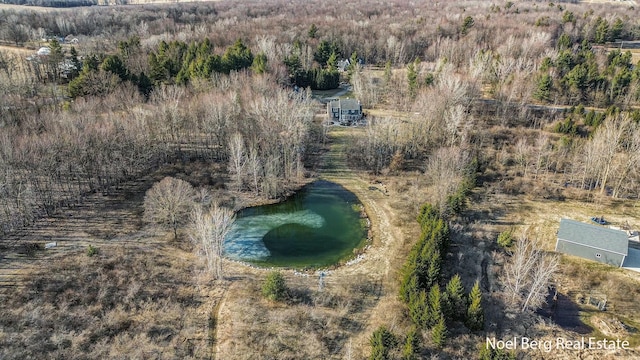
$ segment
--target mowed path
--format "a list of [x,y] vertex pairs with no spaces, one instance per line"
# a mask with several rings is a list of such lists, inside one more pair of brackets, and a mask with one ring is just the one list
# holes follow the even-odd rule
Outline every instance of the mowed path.
[[373,233],[373,246],[365,255],[365,260],[362,265],[357,266],[340,268],[337,272],[362,272],[382,279],[389,275],[391,256],[397,249],[397,244],[402,242],[402,233],[399,228],[392,225],[392,219],[394,212],[389,205],[390,199],[385,184],[377,181],[373,182],[366,173],[352,170],[347,163],[347,144],[363,134],[364,128],[342,127],[333,127],[329,133],[331,141],[330,150],[325,157],[320,169],[320,178],[339,184],[355,194],[363,204],[371,222],[371,229]]
[[368,319],[365,329],[356,335],[351,341],[356,352],[362,354],[368,352],[370,335],[381,325],[386,325],[396,322],[397,311],[401,306],[398,300],[396,284],[397,277],[394,271],[403,260],[401,253],[405,240],[403,229],[396,225],[400,223],[396,218],[398,214],[391,206],[393,195],[388,193],[386,185],[377,179],[373,179],[366,173],[349,168],[347,161],[348,143],[364,135],[365,128],[351,127],[333,127],[329,133],[331,144],[320,171],[320,178],[337,183],[354,193],[361,201],[370,220],[373,242],[364,255],[364,259],[356,264],[349,266],[344,266],[335,270],[332,276],[342,278],[346,280],[356,274],[369,276],[373,280],[379,282],[382,286],[381,296],[376,306],[369,310]]

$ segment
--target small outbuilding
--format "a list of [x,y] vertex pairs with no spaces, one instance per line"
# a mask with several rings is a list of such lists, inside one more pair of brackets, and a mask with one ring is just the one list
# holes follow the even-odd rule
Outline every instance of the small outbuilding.
[[567,254],[616,266],[621,267],[628,254],[628,237],[626,232],[612,229],[601,226],[589,224],[569,219],[561,219],[560,226],[557,235],[556,251]]

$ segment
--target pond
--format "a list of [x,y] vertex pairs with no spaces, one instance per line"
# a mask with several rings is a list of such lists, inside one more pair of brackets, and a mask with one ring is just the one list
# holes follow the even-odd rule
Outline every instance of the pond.
[[231,230],[225,239],[223,247],[225,256],[232,259],[253,263],[257,265],[300,268],[329,266],[352,255],[354,249],[363,245],[367,237],[366,219],[361,218],[361,204],[356,196],[338,184],[320,180],[303,187],[300,191],[283,202],[243,209],[236,214],[236,219]]

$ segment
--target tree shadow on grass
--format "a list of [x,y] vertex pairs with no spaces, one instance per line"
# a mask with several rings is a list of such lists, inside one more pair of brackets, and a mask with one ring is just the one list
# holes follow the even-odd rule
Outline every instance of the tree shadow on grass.
[[537,311],[538,314],[542,316],[550,319],[561,328],[581,334],[588,334],[592,332],[593,328],[583,322],[580,316],[580,306],[568,296],[565,294],[557,293],[553,289],[547,297],[546,305]]

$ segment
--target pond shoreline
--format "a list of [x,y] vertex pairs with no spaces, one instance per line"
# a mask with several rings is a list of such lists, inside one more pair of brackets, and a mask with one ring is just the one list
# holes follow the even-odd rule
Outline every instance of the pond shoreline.
[[[347,202],[342,206],[348,208],[347,213],[353,214],[344,218],[345,214],[341,216],[339,208],[330,209],[324,214],[330,218],[332,214],[338,218],[329,219],[329,224],[339,224],[341,219],[353,218],[359,224],[354,226],[361,230],[348,230],[361,232],[363,235],[357,235],[358,241],[352,246],[341,247],[346,238],[340,237],[344,239],[334,244],[329,239],[337,239],[326,233],[327,228],[320,233],[293,236],[304,236],[303,239],[314,239],[318,236],[330,236],[323,240],[308,243],[300,246],[312,246],[301,251],[311,251],[306,255],[302,255],[297,260],[295,253],[298,243],[294,241],[291,245],[295,254],[291,254],[291,265],[286,265],[289,247],[285,245],[277,248],[286,249],[285,253],[276,251],[273,259],[265,260],[266,264],[259,260],[254,261],[242,259],[232,255],[225,255],[226,260],[252,268],[267,270],[276,268],[283,270],[294,270],[302,274],[324,270],[334,270],[341,267],[354,265],[364,260],[366,251],[371,247],[373,234],[370,217],[367,213],[365,204],[357,195],[337,182],[328,180],[321,177],[309,177],[301,181],[289,190],[286,194],[276,199],[268,199],[260,198],[249,193],[233,192],[236,215],[247,210],[251,212],[251,208],[274,205],[283,204],[298,195],[306,199],[306,196],[318,196],[322,194],[340,198]],[[332,257],[331,253],[336,254],[346,251],[341,249],[349,249],[349,253],[341,256],[335,260],[329,260],[329,264],[311,264],[317,260],[312,260],[317,254],[319,263],[323,262],[322,258],[327,256]],[[326,244],[327,248],[312,250],[317,247],[308,244]],[[251,255],[254,248],[250,244],[245,253]],[[305,189],[309,191],[308,195],[301,194]],[[291,238],[284,237],[282,241],[291,241]],[[239,247],[235,246],[232,251],[238,251]],[[322,206],[326,202],[322,201],[318,205]],[[232,234],[232,239],[238,237]],[[271,242],[272,246],[274,240],[272,236]],[[268,240],[262,238],[263,243]],[[335,227],[331,226],[329,232]],[[313,183],[318,183],[314,188]],[[262,210],[255,209],[258,213]],[[288,210],[284,210],[285,215]],[[328,245],[325,241],[329,241]]]

